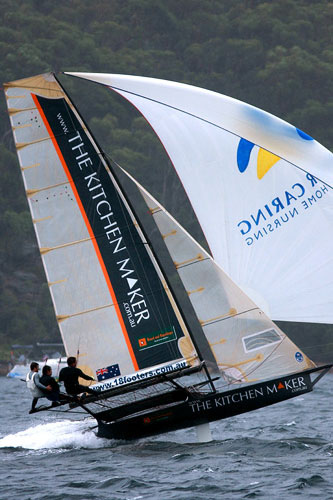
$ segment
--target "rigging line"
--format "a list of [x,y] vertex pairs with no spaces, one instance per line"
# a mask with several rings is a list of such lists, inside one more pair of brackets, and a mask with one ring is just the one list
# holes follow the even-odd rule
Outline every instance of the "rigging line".
[[207,320],[202,326],[204,327],[212,325],[212,324],[227,320],[241,315],[244,314],[257,310],[261,312],[260,308],[259,307],[255,307],[250,309],[238,312],[237,312],[234,314],[230,314],[230,316],[224,317],[214,320]]
[[176,266],[177,269],[183,269],[189,266],[197,264],[207,260],[210,261],[212,261],[212,258],[209,256],[205,257],[207,258],[201,258],[203,259],[196,258],[196,260],[192,260],[192,262],[190,262],[179,265]]
[[[182,113],[197,119],[203,122],[225,131],[237,137],[242,138],[240,135],[228,129],[208,120],[189,112],[176,107],[169,104],[164,103],[155,99],[144,96],[140,94],[109,85],[98,82],[94,83],[100,84],[109,88],[113,90],[117,93],[123,92],[129,94],[136,96],[161,105]],[[280,158],[303,172],[312,174],[303,168],[288,160],[281,156]],[[314,176],[316,178],[321,182],[322,182],[330,188],[333,189],[333,186],[332,186],[318,177]],[[253,143],[258,147],[261,147],[272,154],[276,154],[271,151],[258,144]],[[144,115],[140,110],[140,112],[144,117]],[[134,104],[131,103],[135,108]],[[149,121],[147,120],[149,125]]]
[[62,358],[60,355],[57,365],[57,371],[56,378],[60,377],[59,376],[60,367],[61,359]]
[[[65,413],[76,414],[83,415],[81,414],[86,414],[86,412],[84,410],[78,411],[73,410],[69,408],[65,410],[56,410],[52,409],[53,412],[64,414]],[[51,411],[50,409],[49,411]]]
[[266,363],[276,351],[286,340],[287,338],[289,341],[289,338],[284,334],[285,335],[281,342],[277,344],[276,345],[273,349],[270,354],[269,354],[265,357],[263,359],[258,365],[253,367],[253,369],[246,374],[247,378],[250,374],[251,375],[265,363]]

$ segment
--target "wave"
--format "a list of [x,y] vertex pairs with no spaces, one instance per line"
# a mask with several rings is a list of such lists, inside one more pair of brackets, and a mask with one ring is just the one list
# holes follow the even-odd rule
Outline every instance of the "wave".
[[84,448],[102,448],[112,446],[112,441],[103,439],[97,437],[94,431],[95,427],[95,420],[91,419],[86,419],[82,421],[65,420],[33,426],[14,434],[10,434],[0,439],[0,448],[18,448],[31,450],[50,449],[64,449],[73,448],[77,449]]

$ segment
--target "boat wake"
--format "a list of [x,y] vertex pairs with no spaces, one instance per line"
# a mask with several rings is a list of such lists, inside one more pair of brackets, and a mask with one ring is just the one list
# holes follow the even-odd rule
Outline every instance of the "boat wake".
[[48,449],[64,449],[99,448],[110,447],[111,442],[97,437],[95,431],[94,419],[86,419],[83,421],[64,420],[57,422],[36,425],[25,430],[14,434],[10,434],[0,439],[0,448],[16,448],[33,450]]

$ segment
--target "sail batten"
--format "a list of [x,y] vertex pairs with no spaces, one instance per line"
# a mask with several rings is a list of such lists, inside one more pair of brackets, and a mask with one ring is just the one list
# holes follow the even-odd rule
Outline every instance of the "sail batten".
[[32,165],[29,165],[22,167],[21,168],[22,171],[32,168],[34,168],[40,166],[40,163],[36,163]]
[[[8,108],[8,111],[9,115],[14,115],[12,114],[20,113],[24,111],[34,110],[37,108],[33,107],[30,107],[32,108]],[[24,96],[23,96],[21,97],[26,97]]]
[[[41,254],[45,254],[52,251],[62,249],[66,247],[70,247],[71,246],[76,245],[87,242],[87,241],[91,241],[91,238],[87,238],[79,240],[69,242],[64,244],[53,247],[42,247],[40,248],[40,252]],[[41,220],[48,220],[51,218],[45,218]],[[41,221],[40,219],[39,222]]]
[[[43,191],[56,188],[67,184],[70,182],[61,182],[61,183],[45,186],[43,188],[37,189],[30,189],[26,190],[26,193],[28,197],[32,196],[42,191]],[[41,165],[37,165],[35,166],[39,166]],[[23,169],[25,169],[24,166]],[[32,167],[27,167],[30,168]]]
[[[69,315],[64,315],[58,316],[56,317],[58,321],[63,321],[63,320],[78,316],[79,316],[90,313],[94,311],[102,310],[103,309],[114,306],[114,304],[108,304],[86,310],[77,312]],[[58,284],[60,282],[59,280]],[[55,284],[57,283],[52,283]]]

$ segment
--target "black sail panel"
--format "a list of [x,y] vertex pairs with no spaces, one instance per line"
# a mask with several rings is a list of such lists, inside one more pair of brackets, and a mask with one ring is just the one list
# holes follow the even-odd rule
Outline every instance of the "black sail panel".
[[129,342],[139,369],[183,357],[176,343],[184,334],[154,266],[147,252],[130,215],[116,187],[106,169],[101,158],[81,124],[64,99],[51,99],[35,96],[35,100],[53,136],[53,140],[59,150],[67,169],[67,174],[76,192],[81,211],[100,255],[100,259],[110,285],[110,292],[119,309],[120,319],[124,326],[124,334],[128,336]]

